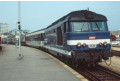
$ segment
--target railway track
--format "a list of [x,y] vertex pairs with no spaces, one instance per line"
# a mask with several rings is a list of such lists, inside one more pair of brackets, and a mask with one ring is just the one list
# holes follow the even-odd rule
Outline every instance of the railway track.
[[89,68],[84,68],[82,67],[78,69],[77,67],[75,70],[87,78],[88,78],[89,81],[120,81],[120,74],[118,74],[101,66],[98,66],[93,68],[91,69],[92,68],[87,69]]
[[88,68],[82,65],[81,67],[80,65],[77,67],[73,67],[70,63],[69,65],[66,61],[59,59],[62,61],[73,69],[75,70],[82,75],[87,78],[88,78],[89,81],[120,81],[120,74],[119,74],[104,67],[99,65],[95,67]]
[[115,47],[120,48],[120,45],[112,45],[112,47]]
[[111,51],[114,56],[120,56],[120,51],[112,50]]
[[76,71],[85,77],[88,78],[89,81],[120,81],[120,74],[119,74],[104,67],[99,65],[95,67],[88,68],[82,65],[81,67],[80,65],[77,67],[73,67],[70,63],[69,65],[66,61],[62,60],[62,61]]

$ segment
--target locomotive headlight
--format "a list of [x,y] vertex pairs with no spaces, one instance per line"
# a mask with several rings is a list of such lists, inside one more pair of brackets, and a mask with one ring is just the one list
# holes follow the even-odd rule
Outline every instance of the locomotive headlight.
[[81,43],[77,43],[77,48],[80,48],[81,47]]
[[100,48],[102,45],[101,41],[99,44]]
[[83,47],[87,46],[86,45],[86,43],[83,43]]
[[103,45],[106,46],[107,46],[107,42],[104,42]]

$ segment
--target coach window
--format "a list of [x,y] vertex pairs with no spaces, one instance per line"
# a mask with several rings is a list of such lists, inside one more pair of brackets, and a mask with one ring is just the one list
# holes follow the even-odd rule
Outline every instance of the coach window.
[[38,34],[39,39],[40,38],[40,34]]
[[37,33],[36,38],[38,38],[38,34]]
[[53,33],[55,33],[55,29],[53,29]]
[[43,40],[43,36],[41,32],[41,40]]

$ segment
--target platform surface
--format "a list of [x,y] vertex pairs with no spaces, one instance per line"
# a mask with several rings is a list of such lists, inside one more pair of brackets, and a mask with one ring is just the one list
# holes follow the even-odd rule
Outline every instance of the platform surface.
[[45,54],[41,51],[37,49],[28,47],[21,47],[22,53],[22,55],[24,55],[23,59],[19,60],[18,52],[19,48],[13,45],[1,45],[3,46],[3,50],[0,53],[0,81],[81,81],[65,68],[63,67],[58,63],[50,57],[49,56]]

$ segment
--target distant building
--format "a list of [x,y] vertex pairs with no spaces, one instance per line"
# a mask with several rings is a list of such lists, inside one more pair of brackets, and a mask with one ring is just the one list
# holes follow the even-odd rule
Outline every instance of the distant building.
[[6,33],[10,31],[10,27],[9,24],[5,23],[0,23],[0,34]]

